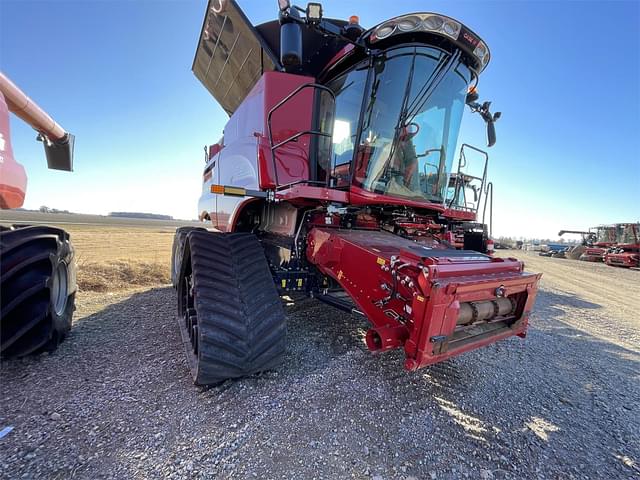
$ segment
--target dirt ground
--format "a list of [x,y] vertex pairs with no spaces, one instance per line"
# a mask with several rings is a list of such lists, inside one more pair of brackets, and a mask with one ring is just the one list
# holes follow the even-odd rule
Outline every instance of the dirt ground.
[[[401,351],[372,356],[362,342],[366,326],[361,320],[308,300],[287,306],[289,346],[285,363],[279,370],[206,390],[194,387],[190,380],[174,315],[175,295],[171,287],[79,294],[75,324],[70,337],[55,354],[1,364],[0,428],[14,427],[0,442],[0,478],[324,478],[423,479],[493,478],[624,479],[640,478],[640,300],[640,272],[568,260],[544,258],[522,252],[499,252],[523,258],[529,271],[543,271],[543,280],[527,340],[513,338],[413,373],[403,372]],[[163,236],[153,245],[168,245]],[[79,253],[84,242],[76,236]]]

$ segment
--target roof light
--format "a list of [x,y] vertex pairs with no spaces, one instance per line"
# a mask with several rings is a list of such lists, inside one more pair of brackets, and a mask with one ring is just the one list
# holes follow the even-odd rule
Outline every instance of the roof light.
[[444,22],[444,21],[441,16],[434,15],[432,15],[424,19],[423,23],[424,27],[428,30],[433,30],[435,31],[440,30]]
[[322,19],[323,14],[322,7],[321,3],[308,3],[306,10],[306,19],[308,23],[314,24],[318,24]]
[[449,20],[451,21],[446,21],[443,26],[442,31],[447,35],[454,39],[457,39],[460,31],[461,25],[457,22],[453,21]]
[[369,34],[368,40],[372,43],[385,39],[392,35],[416,31],[429,32],[452,39],[462,48],[475,56],[481,71],[488,64],[490,57],[489,48],[476,35],[457,21],[446,16],[430,13],[416,13],[391,19],[374,28]]
[[359,23],[359,16],[355,15],[353,15],[349,17],[348,23],[352,25],[358,25]]
[[489,53],[487,48],[484,42],[479,42],[473,53],[483,64],[483,65],[487,63],[489,57]]
[[375,39],[380,40],[388,37],[395,31],[396,27],[394,23],[390,22],[384,24],[377,29],[375,31]]
[[405,17],[399,20],[397,24],[398,29],[404,32],[415,30],[419,26],[421,19],[415,16],[411,16],[409,17]]

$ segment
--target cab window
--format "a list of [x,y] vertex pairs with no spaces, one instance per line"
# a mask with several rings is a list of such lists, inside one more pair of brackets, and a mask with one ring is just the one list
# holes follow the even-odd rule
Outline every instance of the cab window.
[[331,81],[326,85],[334,92],[336,99],[336,107],[333,127],[332,152],[330,163],[330,187],[348,187],[350,183],[350,168],[354,153],[358,130],[358,125],[362,104],[362,100],[367,81],[368,65],[364,64]]

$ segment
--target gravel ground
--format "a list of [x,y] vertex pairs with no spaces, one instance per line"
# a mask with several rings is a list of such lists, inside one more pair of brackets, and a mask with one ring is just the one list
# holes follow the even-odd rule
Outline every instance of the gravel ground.
[[[527,340],[514,338],[413,373],[403,372],[401,352],[372,356],[362,343],[366,326],[361,320],[307,300],[288,306],[289,346],[286,364],[277,371],[204,390],[192,386],[183,354],[177,324],[173,317],[175,300],[173,290],[167,287],[112,295],[81,293],[76,323],[68,341],[54,354],[1,365],[0,428],[10,425],[15,429],[0,440],[0,478],[372,478],[376,479],[539,478],[640,478],[640,322],[637,314],[640,273],[590,264],[525,256],[530,269],[546,273]],[[636,294],[625,298],[625,288]]]

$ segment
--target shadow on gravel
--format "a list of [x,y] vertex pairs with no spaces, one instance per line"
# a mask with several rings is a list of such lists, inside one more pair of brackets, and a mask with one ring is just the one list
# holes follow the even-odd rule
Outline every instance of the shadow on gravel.
[[288,318],[288,347],[285,363],[277,370],[204,390],[191,384],[175,317],[175,293],[168,287],[135,294],[77,322],[68,341],[53,355],[2,365],[1,425],[12,424],[16,429],[0,443],[0,477],[131,478],[346,478],[462,478],[628,478],[636,472],[631,465],[640,458],[637,441],[639,426],[638,354],[572,328],[561,322],[568,302],[584,315],[600,315],[601,306],[555,293],[541,291],[527,340],[513,338],[413,373],[404,372],[402,351],[371,356],[364,343],[367,322],[307,299],[286,307]]
[[570,307],[584,309],[599,309],[604,308],[599,304],[587,301],[572,293],[566,293],[552,292],[548,290],[544,290],[539,294],[544,296],[544,301],[541,309],[538,301],[536,305],[535,310],[537,316],[547,316],[554,309],[559,310],[564,313],[563,307]]

